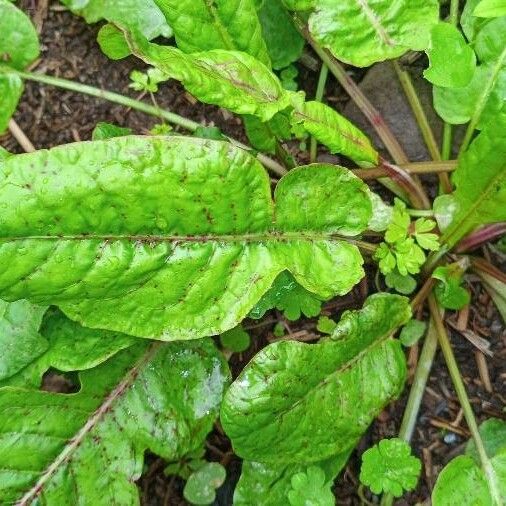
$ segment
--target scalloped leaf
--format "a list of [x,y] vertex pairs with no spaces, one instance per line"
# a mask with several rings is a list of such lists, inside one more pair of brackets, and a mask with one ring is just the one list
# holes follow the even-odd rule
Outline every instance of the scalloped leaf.
[[216,49],[224,49],[241,51],[249,54],[266,65],[270,67],[271,63],[266,45],[262,36],[262,29],[258,17],[254,0],[216,0],[212,2],[205,0],[154,0],[164,14],[174,32],[178,48],[187,53],[191,53]]
[[308,23],[311,34],[322,46],[330,50],[338,59],[359,67],[365,67],[379,61],[398,57],[409,50],[425,50],[429,44],[430,30],[439,20],[439,4],[437,0],[316,0],[309,2],[285,1],[288,7],[298,11],[301,7],[314,9]]
[[306,463],[315,462],[352,449],[371,421],[387,403],[398,396],[402,390],[406,375],[406,361],[399,342],[390,338],[395,329],[408,321],[411,315],[408,298],[388,294],[375,294],[367,300],[362,310],[345,312],[332,336],[326,340],[314,345],[290,341],[277,342],[261,350],[245,368],[226,393],[221,410],[222,426],[231,439],[235,452],[244,459],[275,464]]
[[43,504],[88,504],[109,506],[113,502],[124,504],[137,504],[139,500],[135,483],[142,471],[145,450],[149,450],[168,460],[175,460],[200,447],[215,419],[223,391],[229,376],[222,358],[210,340],[188,343],[142,343],[123,351],[101,366],[80,374],[82,388],[78,393],[69,395],[7,387],[0,389],[0,458],[2,465],[0,472],[0,495],[3,501],[29,504],[36,499]]
[[0,165],[0,297],[9,301],[25,298],[35,303],[58,305],[66,315],[86,326],[165,340],[189,339],[219,334],[237,325],[266,291],[280,272],[289,269],[299,284],[323,299],[346,293],[363,277],[362,258],[351,237],[365,230],[373,212],[367,186],[347,169],[329,165],[299,167],[280,179],[272,200],[268,174],[254,157],[226,142],[177,136],[161,138],[131,136],[75,144],[7,158]]
[[483,129],[460,159],[457,167],[453,175],[453,181],[456,187],[453,203],[456,207],[452,222],[445,231],[441,239],[441,243],[445,243],[452,248],[459,240],[478,226],[497,222],[506,221],[506,111],[497,116],[493,122]]

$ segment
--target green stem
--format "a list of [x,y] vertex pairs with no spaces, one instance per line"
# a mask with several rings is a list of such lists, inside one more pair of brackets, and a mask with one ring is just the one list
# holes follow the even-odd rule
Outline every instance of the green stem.
[[431,210],[408,209],[407,209],[407,211],[410,216],[417,217],[433,217],[435,213]]
[[[181,127],[193,132],[201,125],[191,120],[171,112],[120,94],[73,81],[46,75],[47,74],[19,71],[9,68],[8,73],[15,73],[23,79],[33,81],[68,90],[78,92],[125,106],[165,120],[170,123]],[[266,167],[279,176],[283,176],[287,171],[284,167],[274,160],[262,154],[258,154],[257,159]],[[246,150],[251,150],[251,148],[232,138],[227,138],[231,143],[240,148]],[[0,67],[0,74],[2,70]]]
[[444,323],[441,317],[440,311],[433,293],[429,297],[429,306],[432,317],[434,321],[438,340],[445,359],[446,364],[465,417],[468,427],[474,440],[477,451],[486,477],[493,501],[496,506],[503,506],[504,502],[502,501],[498,483],[498,479],[494,469],[488,457],[480,434],[475,416],[466,391],[449,339]]
[[[395,71],[409,103],[421,133],[427,147],[431,156],[434,161],[441,161],[441,155],[433,132],[412,81],[411,77],[407,71],[403,70],[397,61],[393,60],[392,65]],[[446,194],[452,191],[451,185],[447,173],[440,173],[438,175],[441,186]]]
[[[315,101],[322,102],[328,75],[328,66],[324,63],[322,63],[318,82],[315,97]],[[316,161],[317,151],[317,141],[315,137],[311,137],[310,146],[310,162],[313,163]]]
[[483,89],[476,106],[476,108],[466,131],[465,136],[459,151],[459,156],[467,149],[471,141],[484,109],[496,83],[497,79],[506,59],[506,47],[505,47],[493,68],[490,78]]
[[449,22],[455,26],[456,26],[458,22],[459,8],[459,0],[451,0],[450,7]]
[[449,160],[451,156],[452,134],[452,125],[445,122],[443,125],[442,153],[442,160]]
[[[407,402],[403,416],[399,433],[399,437],[409,443],[412,437],[416,423],[428,378],[437,349],[437,345],[438,341],[433,320],[431,319],[427,333],[418,362]],[[390,494],[384,494],[381,501],[381,506],[392,506],[394,497]]]

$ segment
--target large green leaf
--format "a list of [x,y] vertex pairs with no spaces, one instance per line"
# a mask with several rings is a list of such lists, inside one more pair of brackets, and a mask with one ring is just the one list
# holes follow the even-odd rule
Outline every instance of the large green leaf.
[[21,300],[11,303],[0,300],[0,382],[16,373],[32,361],[36,357],[44,352],[48,346],[47,341],[40,335],[39,330],[42,318],[47,308],[31,304],[25,300]]
[[142,343],[120,353],[99,367],[80,374],[82,387],[78,393],[69,395],[7,387],[0,389],[0,462],[0,495],[4,503],[30,504],[36,498],[38,503],[53,505],[66,504],[85,504],[102,505],[139,503],[136,481],[142,472],[144,450],[148,449],[168,460],[175,460],[199,448],[214,422],[228,376],[225,363],[210,340],[191,343]]
[[331,153],[340,153],[350,158],[361,165],[377,165],[379,156],[366,135],[364,134],[348,120],[339,114],[333,109],[325,104],[315,101],[310,101],[303,104],[295,109],[292,116],[294,123],[301,123],[306,131],[316,138],[318,141],[328,147]]
[[226,49],[246,52],[268,66],[270,66],[270,60],[265,42],[262,36],[262,31],[255,5],[254,0],[216,0],[212,2],[208,0],[155,0],[174,31],[178,47],[185,52],[190,53],[215,49]]
[[346,293],[363,277],[361,254],[350,237],[367,229],[372,207],[367,186],[347,169],[329,165],[308,166],[295,169],[282,178],[276,189],[274,207],[267,173],[254,157],[226,142],[173,136],[168,138],[126,137],[70,145],[6,158],[0,165],[0,297],[6,300],[27,299],[37,303],[58,305],[69,317],[85,325],[165,340],[187,339],[219,334],[237,325],[272,284],[278,273],[288,269],[303,287],[323,298]]
[[[234,506],[250,506],[255,503],[264,506],[279,506],[286,503],[288,493],[291,488],[291,480],[294,475],[307,471],[309,465],[301,464],[268,464],[256,462],[244,461],[242,465],[241,477],[234,491]],[[345,465],[348,459],[350,451],[317,463],[324,470],[327,481],[332,481]]]
[[253,358],[226,393],[221,412],[222,425],[231,439],[235,452],[245,459],[262,462],[279,464],[315,462],[352,449],[371,421],[389,401],[397,397],[403,389],[406,373],[406,364],[400,343],[390,337],[395,329],[409,320],[411,313],[407,298],[386,294],[378,294],[369,298],[361,311],[346,311],[330,339],[314,345],[290,341],[277,342],[266,347]]
[[140,31],[146,38],[150,40],[161,35],[167,37],[171,36],[172,31],[166,20],[164,15],[157,6],[155,0],[59,0],[75,13],[83,17],[87,23],[94,23],[104,19],[112,23],[118,23],[125,24]]
[[30,20],[24,13],[11,3],[6,0],[0,0],[0,53],[0,135],[5,131],[17,105],[23,91],[23,83],[17,75],[8,72],[9,66],[21,71],[39,57],[39,44],[36,31]]
[[269,53],[273,68],[278,69],[282,69],[294,62],[300,57],[305,43],[303,38],[296,29],[290,16],[280,0],[264,1],[258,13],[261,24],[263,36]]
[[[309,19],[309,29],[313,37],[323,46],[327,48],[339,59],[359,67],[364,67],[383,60],[397,57],[409,50],[425,50],[429,44],[430,30],[439,20],[439,4],[437,0],[314,0],[313,6],[314,10]],[[295,2],[294,6],[297,11],[300,6]]]
[[[100,364],[118,352],[139,341],[135,338],[124,334],[97,329],[91,329],[83,327],[66,317],[59,311],[55,309],[47,312],[42,323],[36,342],[34,337],[32,346],[26,350],[26,360],[22,363],[23,368],[16,368],[4,381],[0,381],[0,386],[39,387],[43,374],[51,368],[66,372],[90,369]],[[19,362],[20,351],[23,342],[19,340],[13,343],[13,352],[10,358],[10,363],[16,363],[16,358]],[[10,305],[21,304],[27,305],[27,301],[17,301]],[[8,354],[2,361],[9,359]]]
[[496,222],[506,221],[506,111],[496,117],[496,121],[486,126],[473,142],[461,158],[453,175],[453,180],[457,189],[453,192],[454,203],[457,207],[452,222],[443,234],[442,241],[450,247],[454,246],[459,240],[478,226]]
[[250,55],[241,52],[224,50],[211,50],[187,55],[177,48],[150,43],[141,35],[134,31],[128,31],[127,36],[132,52],[146,62],[158,68],[169,77],[179,80],[190,93],[203,102],[218,105],[239,114],[251,114],[265,121],[290,105],[290,95],[286,93],[278,79],[267,67]]

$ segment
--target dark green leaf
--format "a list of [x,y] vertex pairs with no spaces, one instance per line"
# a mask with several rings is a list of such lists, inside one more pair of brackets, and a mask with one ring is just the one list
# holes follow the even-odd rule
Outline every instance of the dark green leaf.
[[227,331],[220,336],[220,341],[223,347],[228,349],[234,352],[242,352],[246,350],[250,345],[251,340],[249,335],[240,325],[236,327]]
[[378,294],[369,298],[362,310],[345,312],[332,336],[323,342],[311,345],[298,342],[284,341],[271,344],[258,353],[242,372],[227,392],[222,406],[221,420],[237,454],[246,459],[279,464],[316,462],[351,449],[373,419],[389,401],[398,396],[403,387],[406,373],[405,359],[399,342],[390,338],[396,328],[409,320],[411,312],[406,298],[388,294]]
[[0,462],[0,495],[7,504],[22,500],[26,505],[35,500],[43,504],[88,504],[109,506],[115,501],[124,504],[138,504],[138,490],[135,482],[141,475],[145,451],[149,450],[167,460],[175,460],[201,447],[215,419],[228,376],[225,365],[211,340],[187,343],[142,343],[123,351],[102,365],[80,374],[82,388],[77,394],[68,395],[16,388],[0,388],[0,408],[3,414],[0,425]]

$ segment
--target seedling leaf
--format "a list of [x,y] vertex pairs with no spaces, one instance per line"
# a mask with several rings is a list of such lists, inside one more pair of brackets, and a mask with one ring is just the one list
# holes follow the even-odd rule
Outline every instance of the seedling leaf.
[[435,293],[439,303],[445,308],[457,310],[462,308],[470,302],[470,294],[461,284],[463,280],[463,272],[458,264],[452,264],[448,266],[441,266],[436,268],[431,276],[440,281],[436,286]]
[[424,335],[427,326],[425,322],[415,319],[411,319],[402,329],[399,338],[402,344],[407,347],[412,346]]
[[216,490],[224,483],[226,476],[226,472],[224,467],[218,463],[214,462],[207,462],[192,474],[189,477],[184,488],[184,497],[191,503],[195,505],[208,505],[213,503],[216,495]]
[[304,472],[300,472],[292,476],[291,481],[292,488],[288,492],[288,498],[291,506],[305,506],[309,504],[316,506],[334,506],[335,502],[334,496],[331,490],[332,481],[327,482],[325,472],[319,466],[311,466]]
[[250,345],[251,340],[249,335],[240,325],[236,327],[227,331],[220,336],[220,341],[223,347],[228,349],[234,352],[242,352],[246,350]]
[[99,122],[95,127],[92,133],[92,140],[102,140],[129,135],[132,133],[132,129],[123,127],[109,123],[103,122]]

